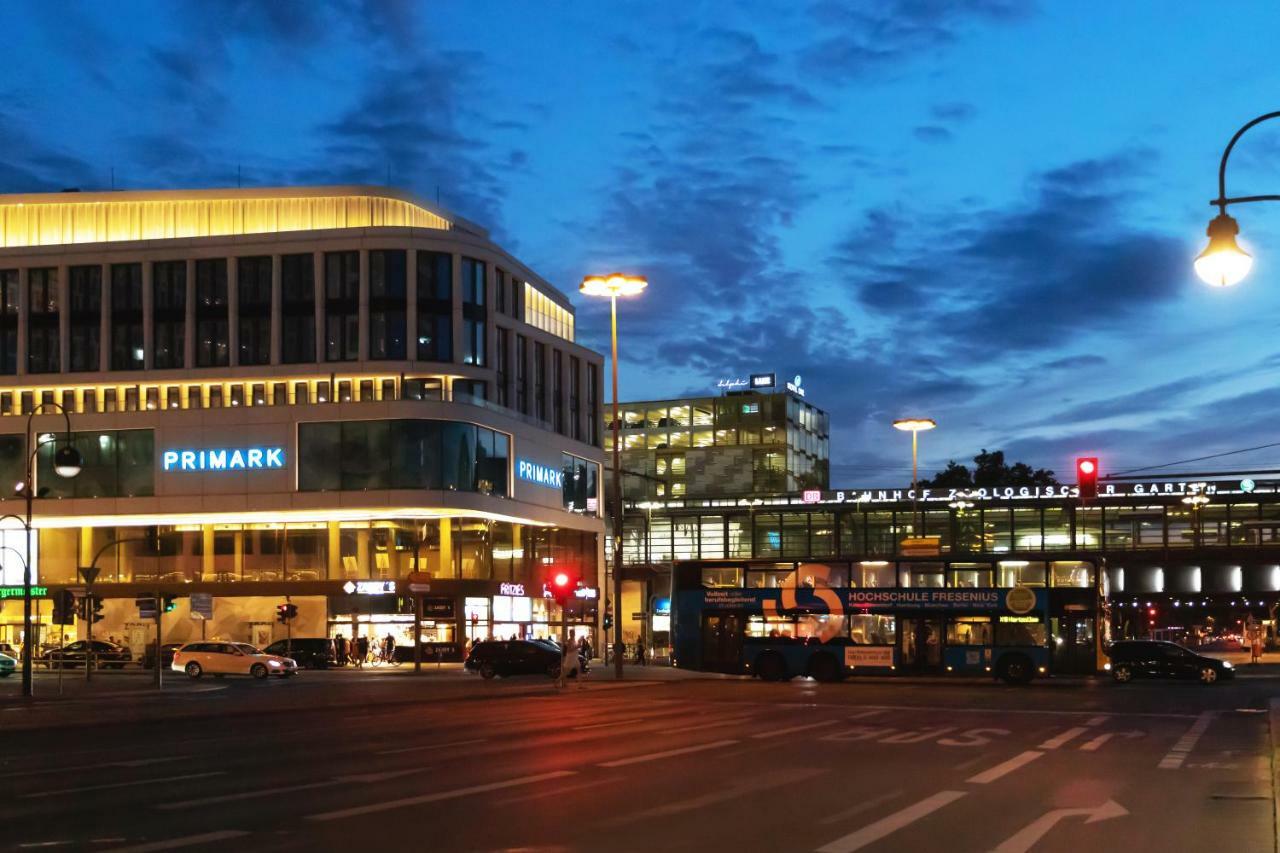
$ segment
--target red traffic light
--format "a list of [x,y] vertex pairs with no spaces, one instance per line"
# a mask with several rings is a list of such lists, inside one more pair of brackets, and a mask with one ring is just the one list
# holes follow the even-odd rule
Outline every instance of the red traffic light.
[[553,578],[554,585],[559,589],[565,589],[570,583],[570,578],[568,574],[564,572],[557,572]]
[[1076,459],[1076,476],[1079,494],[1082,499],[1093,498],[1097,496],[1097,484],[1099,468],[1097,457],[1082,457]]
[[1157,614],[1156,608],[1153,607],[1148,609],[1148,612],[1149,616],[1153,617]]

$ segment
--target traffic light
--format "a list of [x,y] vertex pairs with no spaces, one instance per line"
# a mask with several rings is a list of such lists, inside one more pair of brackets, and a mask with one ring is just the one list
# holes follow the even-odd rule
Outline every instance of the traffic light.
[[286,617],[291,620],[297,617],[298,609],[296,605],[292,603],[287,603],[285,606],[285,611]]
[[1097,485],[1099,464],[1097,457],[1082,457],[1076,459],[1076,475],[1080,498],[1085,499],[1096,498],[1098,493]]
[[53,611],[52,620],[53,624],[62,625],[74,624],[76,617],[76,602],[74,594],[69,590],[62,590],[54,594],[53,601]]
[[289,620],[288,611],[289,604],[282,603],[277,605],[277,621],[282,624],[286,624]]
[[82,600],[83,610],[80,616],[86,621],[90,621],[95,624],[104,618],[103,611],[103,599],[99,596],[95,594],[85,596]]
[[553,572],[550,579],[550,588],[553,598],[562,606],[566,605],[572,598],[577,587],[577,579],[568,570],[558,569]]
[[612,627],[613,621],[612,614],[606,613],[603,618],[603,629],[608,632]]
[[172,612],[176,609],[176,602],[177,596],[172,594],[163,596],[163,612],[167,613]]

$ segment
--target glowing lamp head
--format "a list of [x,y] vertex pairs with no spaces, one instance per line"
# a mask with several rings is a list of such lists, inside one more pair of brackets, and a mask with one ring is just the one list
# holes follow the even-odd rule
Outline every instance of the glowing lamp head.
[[569,585],[570,579],[566,573],[562,572],[559,572],[554,575],[553,581],[556,587],[563,589]]
[[83,463],[81,455],[74,446],[67,444],[58,448],[54,455],[54,471],[60,476],[66,478],[75,478],[81,471]]
[[894,428],[903,431],[917,432],[934,429],[937,425],[933,419],[925,418],[905,418],[896,420],[893,423]]
[[580,292],[590,296],[608,296],[610,297],[639,295],[647,286],[647,280],[640,276],[627,275],[622,273],[613,273],[606,275],[585,277],[580,285]]
[[1209,222],[1207,230],[1209,244],[1193,263],[1198,276],[1207,284],[1214,287],[1227,287],[1235,285],[1247,275],[1252,265],[1252,258],[1238,246],[1236,239],[1239,229],[1236,220],[1223,212]]
[[1093,474],[1096,470],[1096,463],[1091,459],[1082,459],[1079,464],[1079,471],[1083,474]]

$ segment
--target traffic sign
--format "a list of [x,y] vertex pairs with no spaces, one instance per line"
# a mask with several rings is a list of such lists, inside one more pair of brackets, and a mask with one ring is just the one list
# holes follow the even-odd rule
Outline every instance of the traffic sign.
[[646,618],[648,614],[645,612],[634,612],[631,617],[635,620],[642,620]]
[[156,615],[157,607],[156,599],[151,595],[138,595],[135,600],[136,605],[139,611],[139,617],[142,619],[154,619]]
[[432,589],[430,585],[431,577],[430,572],[415,571],[409,573],[405,578],[408,592],[413,593],[423,593],[428,592]]
[[197,620],[203,620],[208,621],[212,620],[213,614],[213,602],[211,593],[192,593],[190,597],[190,618]]
[[99,567],[93,566],[88,567],[79,567],[78,571],[85,583],[91,585],[99,574],[101,570]]

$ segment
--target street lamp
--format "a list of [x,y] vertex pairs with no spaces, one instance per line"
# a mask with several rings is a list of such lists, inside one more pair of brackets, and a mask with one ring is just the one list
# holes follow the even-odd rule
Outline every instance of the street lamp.
[[[893,421],[893,427],[899,430],[912,432],[912,464],[913,468],[911,485],[913,510],[913,524],[917,523],[914,518],[917,508],[918,448],[918,432],[934,429],[937,425],[933,419],[925,418],[906,418]],[[920,535],[920,526],[913,531],[913,535]]]
[[612,483],[614,518],[613,592],[615,671],[618,679],[623,678],[622,631],[622,552],[623,518],[620,451],[620,422],[618,388],[617,300],[619,296],[635,296],[644,291],[648,283],[644,277],[613,273],[605,276],[586,276],[580,284],[580,292],[589,296],[609,297],[611,305],[611,336],[613,467]]
[[55,450],[53,462],[54,472],[63,478],[73,478],[81,472],[83,458],[73,445],[69,414],[58,404],[50,401],[38,404],[28,416],[25,435],[28,454],[24,480],[19,486],[26,500],[25,526],[27,559],[23,560],[23,601],[22,696],[33,697],[32,575],[30,555],[32,554],[33,504],[36,493],[35,475],[37,455],[41,446],[60,441],[55,434],[42,435],[38,440],[33,440],[32,426],[33,418],[48,406],[64,416],[66,430],[59,447]]
[[1252,257],[1241,249],[1235,240],[1240,228],[1235,219],[1226,213],[1227,205],[1263,201],[1280,201],[1280,195],[1263,195],[1228,198],[1225,191],[1225,173],[1228,159],[1236,143],[1246,131],[1263,122],[1280,116],[1280,110],[1262,115],[1248,122],[1236,132],[1224,150],[1220,163],[1218,197],[1209,203],[1219,208],[1219,214],[1211,220],[1207,228],[1208,244],[1204,251],[1196,258],[1194,264],[1197,274],[1206,284],[1216,287],[1228,287],[1236,284],[1248,274],[1252,265]]

